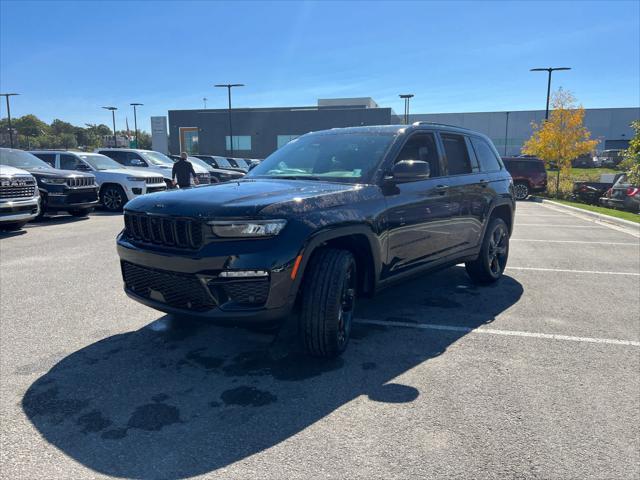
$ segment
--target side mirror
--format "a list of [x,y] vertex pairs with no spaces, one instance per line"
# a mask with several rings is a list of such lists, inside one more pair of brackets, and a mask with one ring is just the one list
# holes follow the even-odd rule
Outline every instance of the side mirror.
[[430,166],[428,162],[417,160],[403,160],[398,162],[393,166],[392,173],[392,178],[395,182],[399,183],[417,181],[427,179],[430,177]]

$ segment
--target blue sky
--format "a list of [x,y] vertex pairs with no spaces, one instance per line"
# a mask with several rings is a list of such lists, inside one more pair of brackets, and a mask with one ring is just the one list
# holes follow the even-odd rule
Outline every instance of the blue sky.
[[[110,123],[110,113],[99,108],[103,105],[118,105],[118,128],[123,128],[125,114],[133,125],[129,102],[145,103],[139,114],[141,128],[149,130],[149,117],[175,109],[202,108],[202,97],[208,97],[208,108],[226,108],[225,90],[212,88],[214,83],[244,83],[248,85],[234,92],[234,106],[247,107],[314,105],[317,98],[367,96],[401,114],[403,105],[397,93],[414,92],[411,113],[543,109],[546,91],[546,73],[529,73],[530,67],[571,66],[573,71],[555,73],[553,85],[571,90],[586,108],[639,106],[640,100],[640,1],[619,2],[322,2],[110,2],[12,1],[0,0],[0,90],[21,92],[12,101],[12,116],[33,113],[47,121],[58,118],[80,125],[87,123]],[[2,102],[0,116],[7,116]]]

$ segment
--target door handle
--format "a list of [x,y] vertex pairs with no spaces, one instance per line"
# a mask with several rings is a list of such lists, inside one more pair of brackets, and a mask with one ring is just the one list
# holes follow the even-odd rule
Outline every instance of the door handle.
[[447,185],[438,185],[435,187],[435,191],[442,195],[447,192],[447,191],[449,188],[449,186]]
[[489,183],[490,182],[486,179],[481,179],[479,182],[479,184],[483,187],[487,187],[487,186]]

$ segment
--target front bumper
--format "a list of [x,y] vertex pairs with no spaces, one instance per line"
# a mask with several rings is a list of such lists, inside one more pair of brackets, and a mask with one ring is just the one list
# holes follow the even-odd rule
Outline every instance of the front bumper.
[[92,188],[72,189],[67,189],[60,191],[46,191],[47,199],[47,210],[63,210],[79,208],[89,208],[98,204],[98,190],[97,186]]
[[38,196],[24,200],[6,201],[0,202],[0,223],[19,222],[31,220],[37,216],[39,211],[39,204],[40,200]]
[[[241,324],[271,324],[287,316],[292,311],[299,281],[290,277],[298,251],[286,248],[277,238],[228,242],[212,242],[203,246],[200,250],[187,252],[158,246],[136,244],[121,233],[117,241],[117,249],[120,257],[125,291],[129,297],[147,306],[167,313],[203,317],[223,323]],[[223,278],[219,276],[222,271],[257,270],[267,272],[267,276],[239,279]]]
[[166,183],[158,184],[145,184],[141,183],[140,185],[135,184],[133,185],[125,185],[125,192],[129,201],[141,195],[159,192],[167,190],[167,186]]

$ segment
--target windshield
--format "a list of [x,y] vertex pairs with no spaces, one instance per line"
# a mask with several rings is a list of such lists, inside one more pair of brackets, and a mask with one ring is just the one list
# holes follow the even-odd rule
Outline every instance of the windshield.
[[211,171],[211,166],[209,165],[204,161],[198,158],[194,157],[188,157],[188,161],[194,164],[198,165],[202,167],[207,171]]
[[240,168],[248,168],[249,166],[247,162],[243,159],[235,159],[236,162]]
[[78,156],[96,170],[118,169],[122,169],[124,167],[122,165],[110,158],[104,155],[98,154],[81,154]]
[[395,137],[395,133],[334,133],[330,134],[309,134],[293,140],[269,156],[248,173],[247,177],[260,177],[314,179],[319,178],[350,183],[359,183],[367,181],[383,157],[388,148]]
[[146,160],[153,165],[160,166],[172,166],[174,162],[168,157],[161,153],[153,151],[139,151],[138,153]]
[[225,168],[232,168],[232,166],[229,161],[225,158],[217,157],[215,157],[215,162],[216,162],[218,166]]
[[0,164],[11,166],[16,168],[31,169],[50,169],[51,166],[30,153],[19,150],[8,150],[2,149],[0,152]]

